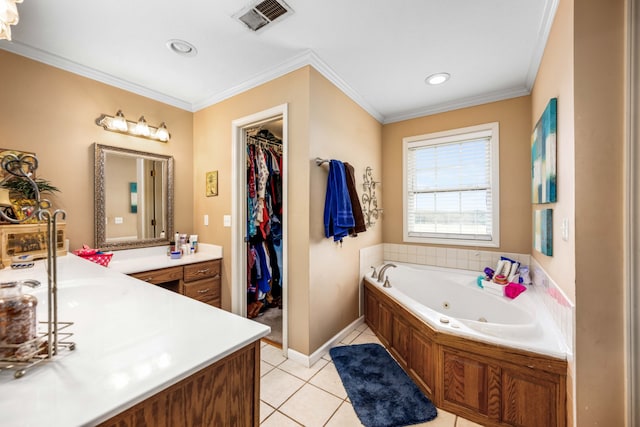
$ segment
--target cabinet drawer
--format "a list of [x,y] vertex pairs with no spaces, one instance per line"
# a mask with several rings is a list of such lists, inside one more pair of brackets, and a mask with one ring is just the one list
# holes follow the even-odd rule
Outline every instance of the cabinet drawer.
[[221,290],[220,279],[218,278],[209,278],[187,283],[184,283],[184,295],[204,302],[208,302],[211,300],[220,299]]
[[131,274],[131,276],[144,281],[154,284],[158,284],[172,281],[177,280],[181,280],[183,276],[183,267],[181,266],[167,268]]
[[221,264],[220,260],[211,260],[213,261],[208,261],[184,266],[184,281],[187,282],[211,277],[214,278],[220,278],[220,268]]

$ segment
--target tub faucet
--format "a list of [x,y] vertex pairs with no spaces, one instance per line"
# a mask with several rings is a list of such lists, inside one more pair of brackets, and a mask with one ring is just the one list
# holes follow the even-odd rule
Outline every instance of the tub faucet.
[[385,277],[385,273],[388,268],[393,267],[393,268],[397,267],[396,265],[392,263],[388,263],[381,267],[380,272],[379,270],[377,281],[382,283]]

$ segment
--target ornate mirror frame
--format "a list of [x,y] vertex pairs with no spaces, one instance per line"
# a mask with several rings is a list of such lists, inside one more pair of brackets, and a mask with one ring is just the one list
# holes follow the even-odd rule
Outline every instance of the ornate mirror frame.
[[[94,143],[95,167],[94,177],[95,187],[94,191],[95,227],[95,247],[104,250],[114,250],[140,248],[156,246],[169,245],[169,236],[173,236],[174,231],[174,164],[173,157],[169,156],[133,150]],[[166,162],[167,178],[165,195],[167,203],[165,207],[167,225],[164,238],[149,238],[108,242],[106,236],[106,218],[105,171],[107,154],[119,154],[117,153],[158,161]]]

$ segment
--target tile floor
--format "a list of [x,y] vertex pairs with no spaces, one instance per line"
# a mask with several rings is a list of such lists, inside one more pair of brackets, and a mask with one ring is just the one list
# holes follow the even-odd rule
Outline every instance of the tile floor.
[[[261,382],[260,425],[264,427],[279,427],[298,426],[313,427],[317,426],[340,427],[362,426],[354,411],[334,365],[328,353],[312,367],[308,368],[283,357],[281,350],[263,342],[261,350]],[[417,425],[428,427],[478,427],[478,424],[442,410],[438,408],[438,417],[430,422]],[[381,343],[371,330],[363,324],[340,343],[342,344]]]

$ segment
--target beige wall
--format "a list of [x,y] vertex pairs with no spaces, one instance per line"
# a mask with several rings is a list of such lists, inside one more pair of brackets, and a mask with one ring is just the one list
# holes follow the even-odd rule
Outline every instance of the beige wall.
[[598,1],[597,0],[574,1],[574,62],[575,138],[576,286],[576,388],[577,426],[624,425],[625,413],[625,344],[624,264],[623,195],[625,100],[625,0]]
[[[310,161],[316,157],[339,160],[350,163],[354,167],[357,192],[362,196],[363,175],[367,166],[372,167],[374,179],[381,180],[381,125],[313,68],[310,75],[310,92],[311,96],[309,158],[301,160],[311,164],[309,199],[309,272],[310,304],[309,308],[310,336],[309,352],[313,352],[359,317],[359,249],[381,243],[383,220],[355,238],[345,238],[341,246],[324,237],[323,213],[329,165],[318,167]],[[376,190],[379,198],[385,188],[385,182]]]
[[[122,90],[4,51],[0,49],[0,80],[2,84],[2,101],[0,105],[0,147],[35,152],[39,159],[38,176],[48,179],[62,191],[57,197],[51,198],[57,208],[66,209],[67,232],[71,249],[94,244],[94,189],[93,174],[94,169],[93,142],[174,156],[176,169],[176,207],[175,224],[179,230],[191,230],[193,226],[192,203],[193,194],[192,113]],[[143,114],[151,125],[165,121],[172,135],[171,141],[167,144],[105,131],[94,122],[101,113],[113,114],[120,108],[133,121]]]
[[[195,113],[194,122],[195,224],[202,241],[220,243],[224,248],[223,307],[230,308],[232,287],[231,268],[231,228],[223,228],[223,215],[231,213],[231,158],[232,148],[231,121],[238,119],[284,103],[288,103],[288,163],[289,167],[288,176],[288,282],[289,348],[308,355],[358,317],[358,248],[380,242],[380,232],[364,233],[356,239],[347,239],[341,249],[322,237],[323,211],[327,169],[316,166],[313,160],[316,156],[351,161],[359,174],[367,164],[379,168],[380,125],[311,67],[305,67]],[[219,170],[219,197],[204,197],[204,173],[210,170]],[[202,216],[209,214],[209,227],[202,225]]]
[[[231,121],[286,103],[288,107],[289,172],[287,171],[289,179],[288,243],[289,257],[288,283],[289,347],[304,353],[309,347],[309,236],[309,107],[309,67],[305,67],[195,113],[194,118],[194,176],[195,184],[194,209],[196,229],[201,241],[219,244],[224,247],[222,306],[228,310],[231,305],[231,268],[233,257],[231,250],[231,228],[223,228],[223,216],[231,213],[231,194],[232,184],[231,167],[232,144]],[[219,170],[219,188],[217,197],[205,197],[205,172]],[[202,219],[205,214],[209,215],[209,226],[204,226]]]
[[[545,256],[531,247],[530,251],[532,255],[565,293],[570,300],[575,303],[575,246],[576,242],[575,213],[575,189],[576,185],[575,172],[574,102],[573,17],[573,0],[561,0],[557,9],[553,24],[531,95],[532,102],[531,121],[533,129],[551,98],[558,97],[557,110],[557,203],[549,205],[532,205],[532,210],[543,207],[553,208],[553,257]],[[568,425],[574,425],[575,385],[575,360],[571,359],[569,363],[569,369],[567,381],[567,403]],[[561,240],[561,223],[566,218],[570,224],[568,241]]]
[[403,236],[402,163],[402,138],[417,135],[459,128],[491,122],[499,122],[500,130],[500,245],[499,252],[529,253],[531,245],[530,180],[530,121],[531,101],[529,95],[507,100],[433,115],[385,125],[382,132],[383,183],[385,189],[394,189],[385,192],[382,205],[384,209],[383,234],[383,241],[387,243],[402,243]]
[[[623,216],[624,72],[624,0],[606,2],[561,0],[532,94],[532,124],[536,122],[549,98],[558,96],[558,202],[550,206],[554,208],[554,255],[551,259],[532,250],[533,255],[555,281],[575,303],[575,360],[571,361],[569,376],[569,411],[575,401],[576,419],[570,414],[570,425],[585,426],[608,425],[624,426],[625,414],[623,255]],[[571,224],[568,242],[562,241],[560,233],[560,220],[567,217]]]
[[[118,197],[105,197],[105,212],[107,223],[105,234],[107,238],[120,238],[125,237],[137,239],[137,214],[131,213],[130,182],[137,182],[137,163],[135,157],[121,156],[111,156],[108,161],[108,167],[105,167],[105,192],[109,195],[118,195]],[[115,217],[120,217],[123,219],[122,224],[115,224]]]
[[[537,123],[550,99],[557,97],[557,203],[549,205],[536,205],[532,208],[553,208],[553,257],[546,256],[530,247],[530,252],[553,279],[563,290],[571,300],[575,302],[575,200],[574,115],[574,72],[573,49],[573,0],[561,0],[559,5],[548,41],[531,95],[532,104],[531,117],[531,129]],[[570,227],[569,240],[564,242],[561,237],[561,223],[564,218],[568,219]]]

